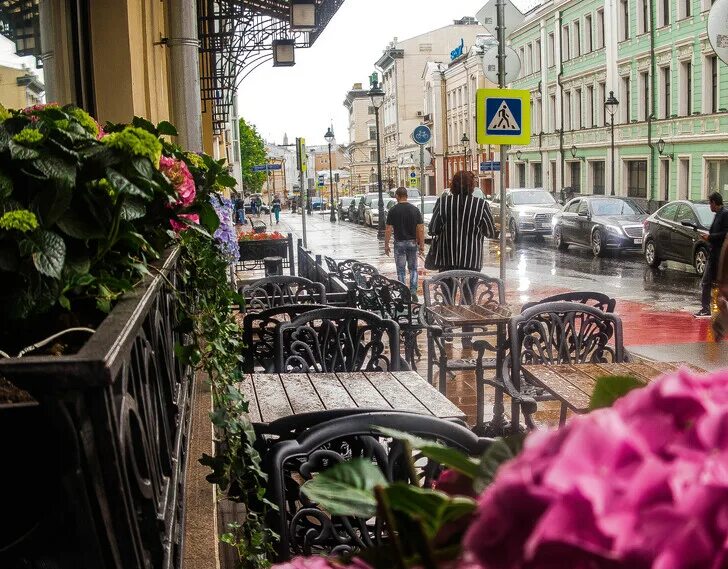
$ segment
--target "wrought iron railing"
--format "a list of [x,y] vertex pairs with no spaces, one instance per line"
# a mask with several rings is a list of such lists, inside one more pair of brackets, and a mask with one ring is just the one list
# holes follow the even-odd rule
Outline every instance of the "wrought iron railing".
[[176,267],[178,252],[172,252],[142,287],[121,299],[83,347],[75,355],[37,356],[0,360],[0,374],[32,395],[38,405],[0,405],[1,444],[5,449],[0,477],[0,503],[4,504],[0,524],[0,567],[79,569],[167,569],[181,567],[184,480],[193,385],[192,371],[175,358],[175,345],[179,341]]
[[350,291],[337,274],[330,272],[324,263],[321,255],[316,255],[310,251],[304,249],[302,242],[299,238],[297,245],[297,255],[298,275],[307,278],[312,281],[324,284],[327,292],[327,302],[332,305],[349,306],[353,299]]

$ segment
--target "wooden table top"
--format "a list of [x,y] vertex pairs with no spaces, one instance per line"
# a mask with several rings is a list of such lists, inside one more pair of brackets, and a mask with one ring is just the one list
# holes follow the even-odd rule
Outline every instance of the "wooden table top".
[[415,372],[401,372],[312,373],[308,374],[249,374],[242,380],[240,387],[250,403],[249,414],[252,422],[266,424],[291,415],[337,409],[357,408],[410,411],[445,419],[465,419],[465,414],[436,389]]
[[633,377],[647,384],[656,378],[666,373],[674,372],[682,367],[686,367],[698,373],[705,373],[705,370],[684,362],[650,362],[646,363],[616,363],[595,364],[525,365],[520,367],[527,379],[545,388],[572,410],[578,413],[588,412],[592,393],[598,378],[606,376],[626,376]]
[[511,318],[513,313],[509,306],[493,304],[489,305],[443,305],[428,306],[427,309],[438,322],[444,326],[488,325],[507,323]]

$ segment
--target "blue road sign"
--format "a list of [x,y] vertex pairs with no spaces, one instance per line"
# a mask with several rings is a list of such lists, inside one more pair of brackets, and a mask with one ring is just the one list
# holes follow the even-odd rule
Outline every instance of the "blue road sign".
[[416,178],[417,176],[418,175],[414,172],[411,172],[410,174],[410,178]]
[[489,98],[486,102],[486,134],[491,135],[512,135],[516,136],[520,135],[522,130],[521,125],[521,99],[511,98]]
[[480,171],[483,172],[500,171],[500,161],[485,161],[480,163]]
[[318,175],[318,186],[320,186],[320,187],[325,185],[325,176],[323,175]]
[[267,165],[255,165],[250,169],[254,172],[263,172],[281,170],[282,168],[281,164],[271,164]]
[[431,132],[430,128],[425,125],[418,125],[414,130],[412,134],[412,138],[417,144],[424,145],[428,143],[431,138]]

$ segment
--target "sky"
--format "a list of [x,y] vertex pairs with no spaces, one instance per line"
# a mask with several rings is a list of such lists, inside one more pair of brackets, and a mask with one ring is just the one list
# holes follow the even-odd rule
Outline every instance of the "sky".
[[[296,49],[296,66],[272,68],[272,62],[263,64],[242,81],[238,94],[239,115],[256,125],[261,135],[269,142],[281,143],[285,132],[291,142],[297,137],[304,137],[307,144],[323,144],[326,129],[332,122],[337,142],[348,143],[348,114],[343,104],[347,91],[357,82],[368,85],[368,77],[374,70],[374,64],[393,37],[403,40],[448,25],[464,16],[474,16],[487,0],[346,0],[311,49]],[[516,0],[515,4],[523,10],[525,5],[534,3],[527,0]]]

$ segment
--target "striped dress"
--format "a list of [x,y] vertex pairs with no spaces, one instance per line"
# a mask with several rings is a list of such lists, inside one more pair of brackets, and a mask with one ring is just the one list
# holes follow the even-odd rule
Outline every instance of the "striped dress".
[[434,260],[435,267],[440,270],[448,270],[455,269],[480,271],[482,267],[483,237],[494,238],[496,233],[493,218],[486,200],[472,196],[444,195],[439,198],[433,210],[433,214],[428,231],[433,238]]

